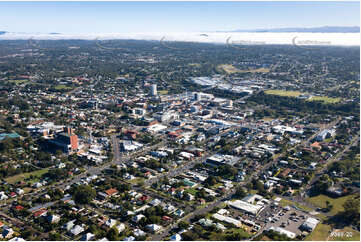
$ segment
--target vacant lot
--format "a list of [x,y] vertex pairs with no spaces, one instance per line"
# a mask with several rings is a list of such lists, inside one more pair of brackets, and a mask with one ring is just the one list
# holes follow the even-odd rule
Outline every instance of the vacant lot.
[[56,90],[69,90],[74,88],[69,86],[68,86],[61,84],[62,85],[58,85],[54,87]]
[[24,80],[26,79],[22,80],[10,80],[7,82],[14,83],[17,85],[18,85],[29,82],[29,80]]
[[341,99],[339,98],[334,98],[323,96],[314,96],[309,99],[307,100],[310,101],[319,101],[330,104],[335,103],[337,103],[341,101]]
[[161,95],[167,95],[168,94],[168,90],[160,90],[157,92]]
[[331,226],[326,224],[319,223],[315,229],[311,234],[307,236],[305,240],[308,241],[326,241],[326,240],[331,233]]
[[357,195],[351,195],[345,196],[338,198],[332,198],[322,194],[320,195],[308,198],[307,201],[313,204],[318,207],[322,208],[326,208],[326,201],[329,201],[330,203],[333,207],[330,212],[333,216],[334,215],[344,210],[342,205],[344,204],[346,200],[350,198],[353,198]]
[[297,97],[303,94],[302,92],[296,91],[277,90],[266,90],[265,93],[271,95],[285,96],[290,97]]
[[239,73],[249,73],[247,72],[254,73],[265,73],[269,72],[269,69],[263,68],[251,69],[245,70],[241,70],[237,68],[232,65],[228,64],[222,64],[224,65],[219,65],[218,68],[224,71],[228,74]]
[[308,212],[312,211],[312,209],[308,207],[302,205],[296,202],[291,201],[286,199],[282,199],[279,203],[280,205],[284,207],[285,206],[292,206],[292,205],[297,207],[305,211],[310,211]]
[[40,176],[41,176],[46,173],[49,169],[48,168],[44,169],[38,170],[31,172],[19,174],[11,177],[6,178],[5,181],[11,184],[14,184],[22,180],[24,180],[30,178],[31,175],[35,177]]

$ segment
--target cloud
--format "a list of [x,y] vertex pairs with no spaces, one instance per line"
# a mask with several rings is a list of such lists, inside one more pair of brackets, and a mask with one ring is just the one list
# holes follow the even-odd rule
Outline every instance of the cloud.
[[360,33],[245,33],[223,32],[175,33],[103,33],[81,34],[52,34],[30,33],[16,33],[8,32],[0,36],[0,40],[25,40],[29,39],[38,40],[68,40],[72,39],[93,40],[130,39],[136,40],[171,41],[197,42],[202,43],[210,43],[225,44],[237,46],[244,45],[261,44],[259,43],[270,44],[294,44],[294,38],[297,37],[297,44],[305,44],[310,45],[317,44],[336,46],[360,46]]

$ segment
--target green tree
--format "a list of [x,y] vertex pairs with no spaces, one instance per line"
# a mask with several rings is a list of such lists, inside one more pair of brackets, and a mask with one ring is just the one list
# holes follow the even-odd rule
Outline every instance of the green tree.
[[95,198],[96,194],[96,192],[91,186],[87,185],[78,185],[74,190],[74,195],[73,193],[74,201],[77,203],[84,204],[88,204]]
[[344,204],[343,203],[344,213],[345,217],[348,218],[348,222],[349,221],[353,224],[359,224],[360,212],[360,198],[358,197],[354,197],[352,198],[348,198],[350,199],[346,200]]
[[106,238],[110,240],[111,241],[115,241],[119,240],[118,235],[119,234],[118,230],[114,227],[113,227],[109,229],[106,235]]

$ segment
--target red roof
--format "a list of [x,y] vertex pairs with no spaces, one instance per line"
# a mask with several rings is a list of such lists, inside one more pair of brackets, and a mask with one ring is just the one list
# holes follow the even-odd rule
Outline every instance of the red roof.
[[167,221],[172,220],[172,218],[168,216],[164,216],[163,215],[162,220]]
[[14,208],[19,211],[23,209],[24,209],[24,207],[20,205],[18,205]]
[[144,195],[143,196],[139,198],[139,200],[144,201],[150,198],[148,197],[150,196]]
[[109,196],[113,195],[117,193],[118,193],[117,189],[112,188],[105,191],[105,193]]
[[39,210],[34,213],[34,217],[38,217],[45,214],[47,211],[46,209],[41,209],[43,210]]

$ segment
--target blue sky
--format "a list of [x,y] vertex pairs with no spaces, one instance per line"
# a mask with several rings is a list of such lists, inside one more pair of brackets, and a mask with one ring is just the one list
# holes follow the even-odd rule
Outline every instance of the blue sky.
[[68,33],[86,33],[167,32],[225,31],[243,29],[290,27],[344,26],[359,26],[360,16],[360,9],[359,2],[0,2],[0,30],[15,32],[34,32],[47,33],[51,32]]

